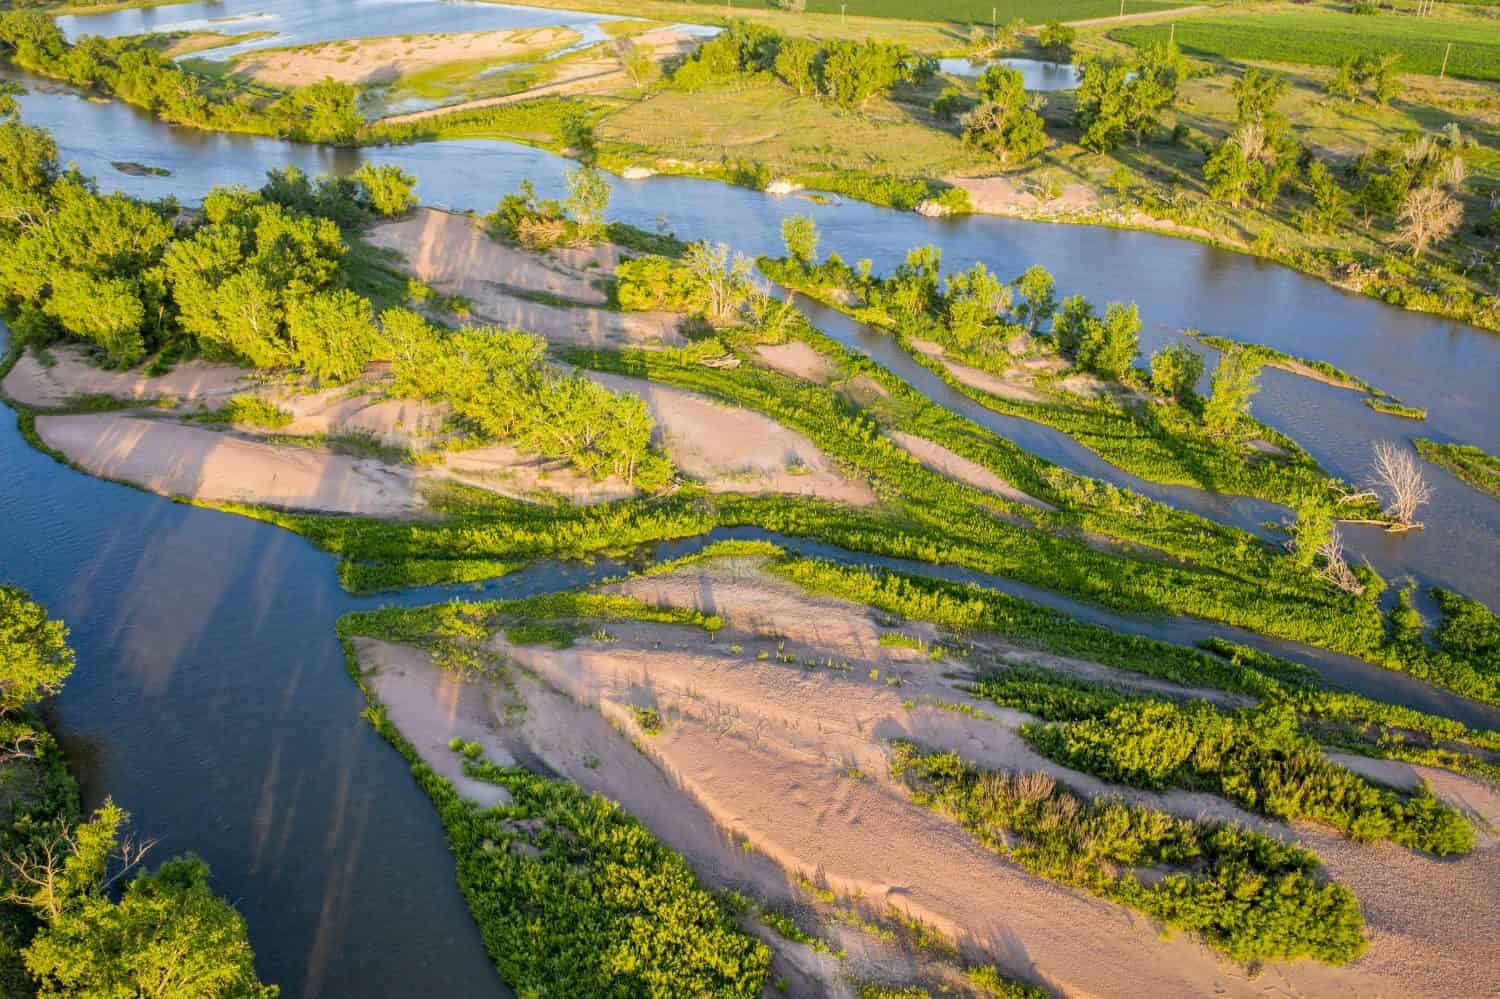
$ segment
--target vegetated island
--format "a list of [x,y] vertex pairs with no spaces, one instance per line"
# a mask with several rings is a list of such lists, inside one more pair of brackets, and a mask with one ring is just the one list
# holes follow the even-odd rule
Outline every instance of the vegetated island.
[[1414,439],[1413,444],[1422,457],[1447,470],[1469,485],[1496,498],[1500,498],[1500,459],[1475,446],[1440,443],[1424,439]]

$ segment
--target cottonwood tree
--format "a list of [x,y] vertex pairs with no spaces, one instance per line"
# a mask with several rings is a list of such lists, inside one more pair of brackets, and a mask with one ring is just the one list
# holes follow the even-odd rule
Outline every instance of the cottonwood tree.
[[796,215],[785,219],[782,224],[782,234],[785,247],[790,256],[805,266],[812,263],[816,260],[819,237],[815,221],[810,216]]
[[1414,452],[1383,439],[1374,443],[1371,473],[1372,485],[1383,496],[1385,513],[1395,519],[1401,528],[1408,529],[1422,526],[1414,520],[1418,508],[1430,501],[1433,491],[1427,482]]
[[690,245],[685,262],[692,274],[702,285],[706,292],[705,313],[710,322],[724,322],[732,318],[747,300],[751,289],[750,274],[754,263],[736,250],[732,255],[728,245],[723,243],[711,244],[701,242]]
[[1298,217],[1303,232],[1326,233],[1332,231],[1348,217],[1350,197],[1321,160],[1313,159],[1308,168],[1307,185],[1313,204]]
[[1248,352],[1237,347],[1223,353],[1211,379],[1211,394],[1204,407],[1204,424],[1209,433],[1216,436],[1228,435],[1238,427],[1249,408],[1251,400],[1258,389],[1258,375],[1261,364]]
[[1185,343],[1174,343],[1163,347],[1153,354],[1150,362],[1151,382],[1156,392],[1173,400],[1180,401],[1193,391],[1204,369],[1204,361],[1201,354]]
[[656,65],[652,50],[649,46],[638,44],[627,39],[619,39],[615,47],[615,54],[624,70],[636,87],[644,87],[650,80]]
[[59,690],[76,664],[75,656],[67,641],[68,630],[62,622],[48,618],[46,611],[23,590],[10,585],[0,585],[0,716],[19,713],[29,705]]
[[583,166],[566,173],[565,177],[569,192],[564,208],[568,216],[577,226],[579,238],[584,242],[593,243],[604,237],[606,216],[610,195],[610,185],[601,172],[591,166]]
[[417,178],[393,164],[381,165],[366,163],[353,175],[353,179],[360,185],[364,198],[375,212],[388,218],[394,218],[403,214],[418,203],[414,191]]
[[963,118],[965,141],[988,151],[1005,163],[1020,163],[1040,153],[1046,142],[1042,119],[1035,111],[1036,103],[1025,91],[1023,78],[1019,72],[1002,65],[987,68],[976,83],[982,101]]
[[1008,307],[1010,298],[1009,288],[1005,285],[981,263],[976,263],[970,270],[954,274],[947,279],[944,300],[944,310],[950,335],[959,346],[966,349],[985,346],[984,339],[997,322],[1000,313]]
[[1443,187],[1432,185],[1413,189],[1403,198],[1397,217],[1395,231],[1396,243],[1411,248],[1413,260],[1419,258],[1431,244],[1447,239],[1459,229],[1463,220],[1463,208],[1459,201]]
[[1127,135],[1133,136],[1137,144],[1156,126],[1162,113],[1174,104],[1179,73],[1180,54],[1173,45],[1155,45],[1140,53],[1132,64],[1096,57],[1085,60],[1075,102],[1075,122],[1084,131],[1080,141],[1084,147],[1096,152],[1107,152],[1119,146]]
[[1028,333],[1035,334],[1043,324],[1051,320],[1056,311],[1055,284],[1052,276],[1042,265],[1032,265],[1013,284],[1014,292],[1021,297],[1014,310],[1017,317]]
[[1230,86],[1231,95],[1235,98],[1238,120],[1242,122],[1261,122],[1274,113],[1274,107],[1287,90],[1288,84],[1286,79],[1278,74],[1256,68],[1250,68]]

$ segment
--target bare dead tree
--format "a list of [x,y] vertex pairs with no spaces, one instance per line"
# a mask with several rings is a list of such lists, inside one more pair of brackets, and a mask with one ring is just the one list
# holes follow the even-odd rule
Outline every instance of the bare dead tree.
[[1372,467],[1372,484],[1385,499],[1384,512],[1397,521],[1397,530],[1415,529],[1423,526],[1414,520],[1417,509],[1431,500],[1432,490],[1426,481],[1414,452],[1389,441],[1377,441],[1374,445],[1374,461]]
[[1317,571],[1320,577],[1342,591],[1358,596],[1364,593],[1365,587],[1345,560],[1341,535],[1335,524],[1318,552],[1324,561]]

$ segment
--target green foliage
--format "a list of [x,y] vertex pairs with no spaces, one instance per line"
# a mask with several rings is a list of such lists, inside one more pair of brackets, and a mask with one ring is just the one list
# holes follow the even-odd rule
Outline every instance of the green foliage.
[[361,374],[380,349],[380,338],[375,328],[369,301],[346,288],[314,293],[294,300],[288,309],[287,326],[293,357],[307,372],[328,383],[345,383]]
[[[164,862],[158,870],[131,880],[117,903],[102,892],[87,892],[71,900],[25,951],[26,964],[40,984],[38,996],[110,999],[125,995],[154,999],[272,999],[280,993],[275,987],[262,985],[256,977],[244,919],[230,905],[212,894],[207,884],[208,868],[200,859],[191,855]],[[92,824],[104,822],[113,848],[117,830],[108,804]]]
[[1315,233],[1327,233],[1333,231],[1346,220],[1349,214],[1350,197],[1321,160],[1314,159],[1309,164],[1307,174],[1307,184],[1312,203],[1310,207],[1299,216],[1299,223],[1304,232]]
[[1038,44],[1055,61],[1065,61],[1071,58],[1073,45],[1076,40],[1077,32],[1073,26],[1053,21],[1043,25],[1038,34]]
[[1108,152],[1118,147],[1129,134],[1138,143],[1155,128],[1161,114],[1175,104],[1179,55],[1169,43],[1141,50],[1133,62],[1119,61],[1096,56],[1084,60],[1080,65],[1080,76],[1075,105],[1075,124],[1084,131],[1079,143],[1093,152]]
[[1387,398],[1368,397],[1363,401],[1367,407],[1381,413],[1419,421],[1426,419],[1427,412],[1425,408],[1409,406],[1396,400]]
[[1467,445],[1444,444],[1417,438],[1413,442],[1421,457],[1447,470],[1472,487],[1500,499],[1500,458],[1488,454],[1478,447]]
[[1248,413],[1251,399],[1259,387],[1257,379],[1261,363],[1252,353],[1237,349],[1232,349],[1223,353],[1212,375],[1211,394],[1204,407],[1204,425],[1212,435],[1228,435],[1240,428]]
[[[1196,933],[1210,946],[1241,962],[1310,957],[1332,964],[1345,964],[1364,951],[1363,921],[1353,894],[1343,886],[1318,882],[1316,857],[1306,850],[1233,826],[1187,820],[1112,800],[1088,801],[1060,788],[1046,775],[980,771],[953,754],[924,754],[909,743],[897,743],[893,749],[892,775],[905,783],[916,802],[948,814],[985,845],[1033,873],[1147,913],[1167,925]],[[1165,867],[1172,873],[1143,885],[1132,868]]]
[[488,328],[474,328],[447,334],[407,310],[387,310],[380,319],[391,354],[392,394],[448,402],[458,419],[481,439],[513,441],[525,451],[568,461],[595,480],[613,475],[649,491],[663,487],[672,474],[666,459],[649,448],[653,424],[645,403],[635,396],[614,393],[580,376],[562,373],[544,360],[545,342],[532,334]]
[[783,221],[782,228],[783,241],[788,254],[793,259],[807,265],[816,261],[819,238],[815,222],[810,216],[797,215],[788,217]]
[[1042,325],[1050,321],[1056,311],[1055,282],[1050,272],[1040,265],[1032,265],[1014,282],[1017,299],[1014,306],[1018,321],[1031,333],[1037,333]]
[[398,217],[416,205],[417,199],[414,193],[416,178],[395,165],[377,165],[365,162],[352,178],[359,183],[364,197],[377,214],[390,218]]
[[289,425],[293,419],[293,414],[261,396],[242,394],[231,397],[222,408],[199,418],[207,422],[220,422],[271,429],[278,429]]
[[1230,86],[1230,91],[1235,100],[1238,119],[1242,122],[1261,122],[1273,113],[1276,104],[1288,89],[1288,80],[1276,73],[1250,67]]
[[67,643],[67,628],[62,622],[48,618],[45,610],[24,591],[12,586],[0,584],[0,715],[15,715],[42,698],[59,690],[75,665],[75,655]]
[[700,316],[707,307],[707,290],[692,269],[681,262],[658,256],[644,256],[620,262],[616,270],[616,289],[618,304],[624,311],[667,311]]
[[1046,143],[1042,119],[1036,111],[1037,102],[1025,92],[1022,75],[1017,71],[998,64],[987,68],[976,83],[982,101],[963,118],[965,142],[986,150],[1008,164],[1022,163],[1040,153]]
[[1185,343],[1174,343],[1162,347],[1152,355],[1150,363],[1151,385],[1157,393],[1178,401],[1188,398],[1193,391],[1204,370],[1203,356]]

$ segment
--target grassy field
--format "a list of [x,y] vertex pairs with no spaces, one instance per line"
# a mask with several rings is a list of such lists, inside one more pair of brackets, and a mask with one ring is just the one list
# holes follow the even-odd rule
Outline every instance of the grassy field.
[[[1402,53],[1401,71],[1438,75],[1448,44],[1453,43],[1446,73],[1451,76],[1482,80],[1500,80],[1500,19],[1437,19],[1390,13],[1374,16],[1357,16],[1329,9],[1311,10],[1281,9],[1260,13],[1207,14],[1175,21],[1175,41],[1186,53],[1233,59],[1335,66],[1346,58],[1394,50]],[[1174,25],[1153,24],[1116,28],[1110,37],[1138,46],[1166,40]]]
[[[1032,24],[1116,16],[1122,9],[1117,0],[853,0],[846,4],[848,14],[925,21],[945,21],[990,24],[992,17],[1001,26],[1018,17]],[[1152,12],[1188,5],[1176,0],[1128,0],[1124,8],[1127,14]],[[840,13],[841,0],[808,0],[806,9],[811,12]]]

